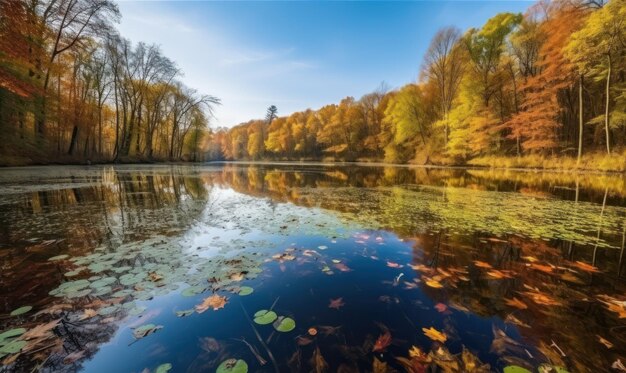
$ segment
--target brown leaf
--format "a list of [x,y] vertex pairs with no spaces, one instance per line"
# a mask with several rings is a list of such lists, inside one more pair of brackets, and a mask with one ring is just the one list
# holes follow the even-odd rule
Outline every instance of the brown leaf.
[[316,346],[316,348],[313,355],[311,359],[311,365],[313,365],[315,373],[322,373],[327,371],[328,369],[328,365],[321,353],[319,346]]
[[202,313],[211,308],[214,310],[218,310],[224,307],[227,302],[227,297],[221,296],[214,294],[204,299],[202,303],[196,306],[195,308],[198,313]]
[[54,320],[47,323],[38,325],[28,331],[22,335],[21,339],[27,340],[41,338],[45,338],[53,336],[50,332],[59,324],[60,320]]
[[383,362],[377,358],[375,357],[374,356],[372,368],[373,373],[386,373],[389,371],[387,363]]

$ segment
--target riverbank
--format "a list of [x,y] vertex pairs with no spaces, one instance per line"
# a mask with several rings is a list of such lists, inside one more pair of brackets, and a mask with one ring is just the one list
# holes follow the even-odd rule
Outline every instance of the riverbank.
[[575,157],[559,156],[549,156],[529,155],[518,157],[488,156],[473,158],[464,163],[439,161],[427,163],[419,162],[412,162],[400,164],[386,162],[371,158],[363,158],[352,162],[334,158],[312,159],[291,159],[239,160],[232,161],[216,160],[204,160],[195,162],[187,159],[174,160],[164,159],[150,159],[138,157],[129,157],[121,158],[115,161],[107,160],[90,160],[67,158],[48,161],[23,158],[0,158],[0,167],[38,166],[45,165],[74,165],[107,164],[157,164],[180,163],[202,163],[206,162],[219,163],[223,162],[234,163],[253,163],[291,165],[318,164],[322,166],[347,165],[390,166],[440,168],[472,168],[513,170],[567,172],[626,173],[626,152],[619,154],[592,154],[584,155],[579,163]]

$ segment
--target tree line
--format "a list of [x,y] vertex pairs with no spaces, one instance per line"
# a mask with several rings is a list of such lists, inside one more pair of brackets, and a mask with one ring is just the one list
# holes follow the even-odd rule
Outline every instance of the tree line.
[[228,129],[220,129],[212,132],[207,151],[212,159],[299,159],[384,160],[390,162],[461,164],[477,158],[494,156],[513,157],[535,156],[544,157],[564,156],[579,161],[587,155],[605,154],[609,162],[624,162],[626,139],[626,0],[594,1],[569,0],[553,1],[541,0],[530,7],[525,14],[501,13],[491,18],[480,28],[473,28],[463,32],[455,27],[445,27],[435,34],[423,59],[419,80],[392,91],[383,86],[359,99],[347,97],[337,104],[327,105],[317,110],[310,109],[285,116],[253,120]]
[[203,146],[208,134],[208,121],[219,99],[186,86],[180,81],[181,71],[171,59],[164,55],[158,46],[140,42],[134,45],[118,33],[114,26],[120,16],[118,6],[111,0],[3,0],[0,4],[0,134],[0,164],[14,164],[50,162],[156,160],[199,159],[203,154]]

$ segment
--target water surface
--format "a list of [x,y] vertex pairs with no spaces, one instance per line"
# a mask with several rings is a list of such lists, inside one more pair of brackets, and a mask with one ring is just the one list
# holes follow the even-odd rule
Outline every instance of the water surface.
[[[356,166],[215,164],[199,166],[174,165],[11,168],[0,170],[0,356],[5,371],[24,371],[153,372],[170,367],[172,372],[213,372],[227,359],[242,359],[250,372],[342,372],[501,371],[513,365],[536,371],[560,368],[573,372],[607,371],[626,359],[626,287],[624,283],[624,248],[626,233],[626,182],[621,175],[582,175],[475,170]],[[258,310],[270,310],[277,316],[254,318]]]

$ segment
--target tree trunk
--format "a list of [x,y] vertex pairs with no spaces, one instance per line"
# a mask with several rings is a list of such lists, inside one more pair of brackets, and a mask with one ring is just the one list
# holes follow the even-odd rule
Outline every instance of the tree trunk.
[[71,136],[70,146],[68,152],[69,155],[73,155],[74,152],[76,147],[78,136],[78,126],[75,125],[72,132],[72,138]]
[[610,156],[610,145],[609,122],[609,114],[610,92],[610,87],[611,73],[612,63],[611,56],[612,55],[608,54],[608,69],[607,73],[606,94],[605,117],[605,122],[606,144],[607,152]]
[[579,88],[578,92],[579,106],[579,129],[578,144],[578,148],[577,167],[580,163],[582,155],[583,133],[583,120],[584,116],[583,109],[583,76],[581,73],[579,80]]

